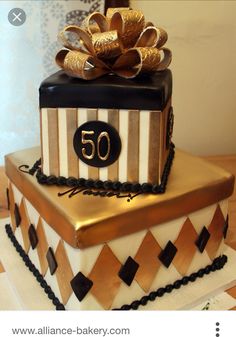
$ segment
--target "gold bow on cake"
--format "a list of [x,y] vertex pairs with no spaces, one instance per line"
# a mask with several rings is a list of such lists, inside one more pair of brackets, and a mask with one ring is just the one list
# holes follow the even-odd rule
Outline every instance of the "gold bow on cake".
[[[60,50],[56,56],[56,62],[62,68],[71,76],[89,80],[94,79],[111,72],[125,78],[133,78],[142,73],[157,71],[166,69],[169,65],[171,61],[171,50],[162,47],[166,42],[168,37],[166,32],[161,28],[155,27],[149,22],[145,23],[145,19],[143,13],[138,10],[132,10],[128,8],[109,8],[106,17],[98,12],[90,14],[83,22],[81,27],[74,25],[66,26],[59,35],[59,37],[65,49]],[[73,33],[77,40],[72,41],[69,33]]]

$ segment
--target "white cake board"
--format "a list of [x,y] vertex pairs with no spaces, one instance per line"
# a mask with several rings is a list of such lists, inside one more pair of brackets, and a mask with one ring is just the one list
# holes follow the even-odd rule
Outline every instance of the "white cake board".
[[[223,291],[236,285],[236,251],[228,247],[225,253],[229,260],[222,270],[210,274],[194,282],[160,298],[153,302],[149,302],[148,306],[139,309],[152,310],[202,310],[205,305],[210,302],[210,309],[215,310],[226,310],[236,306],[236,300]],[[16,251],[6,234],[5,229],[5,224],[9,223],[10,219],[0,220],[0,257],[6,272],[0,274],[0,299],[5,298],[0,303],[0,310],[55,310],[55,308],[35,279],[33,275],[25,266],[23,261]]]

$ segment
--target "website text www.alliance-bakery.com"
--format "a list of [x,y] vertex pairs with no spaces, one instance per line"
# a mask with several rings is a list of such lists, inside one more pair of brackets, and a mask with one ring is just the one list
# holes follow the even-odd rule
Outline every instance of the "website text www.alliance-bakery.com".
[[86,335],[92,336],[94,335],[104,337],[108,335],[118,336],[126,335],[130,335],[131,333],[129,328],[105,328],[89,327],[91,326],[85,327],[80,327],[78,326],[74,328],[56,328],[48,326],[42,326],[44,327],[34,328],[13,328],[11,329],[12,335],[17,335],[21,336],[24,335],[28,336],[39,335],[44,336],[57,335],[68,336],[68,335],[75,336],[82,335],[88,336]]

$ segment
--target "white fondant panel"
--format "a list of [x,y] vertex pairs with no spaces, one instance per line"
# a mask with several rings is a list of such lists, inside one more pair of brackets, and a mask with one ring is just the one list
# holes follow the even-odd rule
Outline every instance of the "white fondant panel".
[[69,310],[103,310],[103,307],[99,304],[94,296],[89,293],[86,295],[82,302],[79,302],[74,293],[72,293],[72,294],[66,305],[66,309]]
[[22,195],[20,191],[19,191],[15,185],[12,185],[12,188],[14,196],[15,203],[19,204],[18,205],[19,208],[22,199]]
[[127,168],[128,148],[128,121],[129,115],[127,110],[123,109],[119,111],[119,133],[121,140],[122,147],[121,148],[121,152],[119,158],[119,181],[122,182],[126,182],[127,180]]
[[58,124],[59,144],[59,168],[60,176],[68,177],[68,158],[67,139],[67,114],[66,109],[64,109],[60,108],[59,110],[58,108]]
[[16,228],[15,232],[15,236],[17,240],[24,249],[24,244],[22,234],[19,226],[18,228]]
[[139,182],[142,183],[146,183],[147,181],[148,174],[149,150],[149,128],[150,112],[141,109],[140,114],[140,140],[139,155],[140,159],[139,164]]
[[103,247],[103,245],[99,245],[87,248],[86,250],[75,249],[69,245],[65,242],[64,241],[64,246],[66,250],[73,271],[75,275],[80,271],[82,270],[85,275],[89,274],[93,267]]
[[[113,252],[122,264],[127,260],[128,256],[131,256],[133,259],[136,254],[147,232],[148,231],[144,230],[142,231],[128,235],[124,237],[113,240],[109,242],[109,246],[112,250]],[[120,248],[123,247],[123,249]]]
[[177,238],[180,231],[186,219],[185,217],[181,217],[172,221],[166,222],[160,225],[150,228],[150,230],[157,241],[161,247],[162,248],[164,249],[169,240],[173,243]]
[[35,225],[36,227],[39,219],[39,213],[37,211],[27,199],[25,197],[25,201],[27,212],[29,217],[30,223]]
[[49,146],[48,127],[48,117],[47,110],[48,109],[45,108],[41,109],[41,125],[42,143],[42,148],[43,168],[43,172],[47,175],[51,174],[50,173],[49,162]]
[[144,291],[139,287],[138,283],[134,280],[130,286],[126,285],[125,283],[121,283],[121,285],[118,293],[116,296],[112,305],[112,308],[119,308],[123,305],[125,304],[129,304],[138,299],[139,299],[145,295],[146,295]]
[[207,227],[209,226],[212,220],[214,213],[216,209],[216,204],[214,204],[212,205],[197,211],[190,214],[189,213],[189,218],[198,234],[200,234],[201,231],[204,226]]

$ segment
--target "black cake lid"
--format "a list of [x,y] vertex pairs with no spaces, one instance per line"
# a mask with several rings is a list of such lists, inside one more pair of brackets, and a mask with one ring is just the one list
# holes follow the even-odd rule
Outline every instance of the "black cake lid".
[[63,71],[59,71],[49,77],[43,81],[40,87],[40,108],[76,108],[80,107],[93,108],[120,109],[156,110],[163,110],[172,93],[172,75],[170,69],[162,71],[156,72],[150,75],[144,75],[131,79],[126,79],[110,74],[106,75],[95,80],[87,81],[69,76]]

